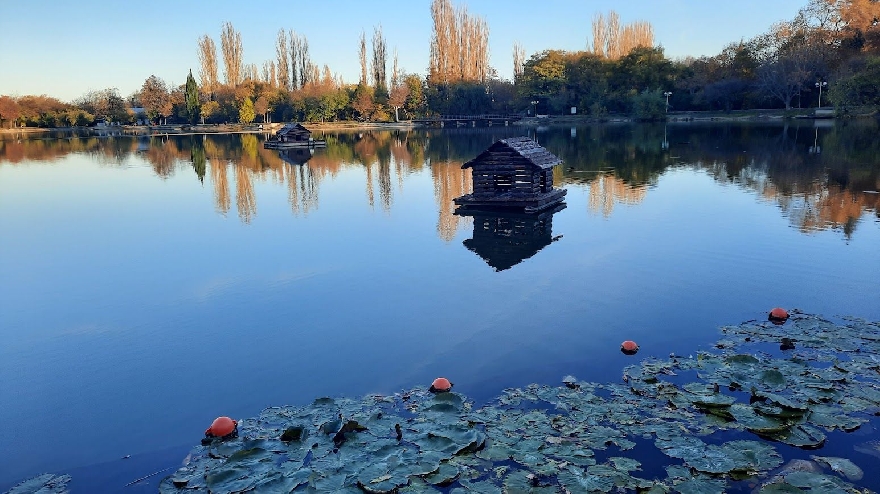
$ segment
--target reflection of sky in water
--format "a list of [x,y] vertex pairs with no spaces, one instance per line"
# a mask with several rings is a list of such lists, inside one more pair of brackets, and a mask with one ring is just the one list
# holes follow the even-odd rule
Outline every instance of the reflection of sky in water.
[[[465,393],[483,401],[508,386],[557,381],[566,373],[590,380],[616,380],[628,360],[616,351],[621,339],[635,339],[643,347],[639,356],[691,353],[717,339],[716,326],[760,317],[772,306],[795,307],[826,315],[847,314],[880,320],[876,280],[880,270],[880,226],[869,210],[847,242],[838,229],[802,234],[780,207],[740,181],[719,180],[715,171],[684,165],[660,171],[640,190],[607,180],[599,192],[610,195],[597,203],[595,183],[568,184],[567,208],[554,216],[552,231],[563,237],[521,263],[498,273],[461,243],[473,236],[473,223],[450,215],[445,202],[467,186],[458,175],[460,163],[403,168],[395,157],[384,172],[376,162],[370,170],[348,158],[342,165],[316,155],[305,170],[246,172],[252,188],[249,220],[245,223],[237,210],[235,165],[228,165],[229,211],[219,215],[211,159],[202,185],[187,162],[178,160],[161,180],[143,155],[126,156],[121,168],[86,154],[70,154],[48,163],[0,164],[0,296],[0,422],[17,425],[4,435],[0,486],[46,469],[56,471],[181,444],[193,444],[216,415],[249,416],[270,405],[307,402],[317,396],[392,392],[446,375]],[[311,173],[319,200],[307,210],[293,208],[287,173]]]

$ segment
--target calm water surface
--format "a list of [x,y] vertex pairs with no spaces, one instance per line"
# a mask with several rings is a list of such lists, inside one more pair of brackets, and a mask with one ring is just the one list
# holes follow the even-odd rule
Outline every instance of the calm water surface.
[[[5,137],[0,143],[0,457],[0,490],[43,471],[72,473],[79,491],[125,483],[180,462],[216,415],[255,416],[264,406],[309,403],[314,397],[390,393],[448,376],[460,391],[483,403],[507,387],[556,382],[566,373],[595,382],[617,380],[631,359],[617,351],[621,340],[634,339],[643,347],[638,357],[696,353],[718,339],[717,326],[763,317],[772,306],[799,308],[811,313],[880,319],[880,143],[876,121],[836,125],[669,125],[425,130],[327,134],[328,146],[312,154],[263,150],[263,135],[47,138]],[[566,208],[544,219],[454,215],[452,199],[471,190],[469,174],[460,167],[497,139],[528,134],[564,160],[554,179],[568,191]]]

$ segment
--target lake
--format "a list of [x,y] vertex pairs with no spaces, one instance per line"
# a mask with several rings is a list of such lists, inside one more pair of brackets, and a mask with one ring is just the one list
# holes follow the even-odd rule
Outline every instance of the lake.
[[[719,339],[718,326],[763,318],[776,305],[831,317],[845,315],[880,321],[880,143],[877,120],[847,122],[615,124],[571,127],[504,127],[315,133],[328,141],[326,149],[282,152],[262,149],[264,135],[100,136],[4,136],[0,142],[0,418],[0,491],[42,471],[72,473],[74,492],[114,489],[164,468],[175,469],[216,416],[251,417],[267,406],[310,403],[315,397],[395,393],[446,376],[478,404],[527,383],[558,384],[565,374],[595,382],[620,381],[622,368],[643,357],[693,354]],[[471,191],[470,172],[460,167],[500,138],[529,135],[565,162],[554,173],[555,184],[568,190],[565,209],[540,218],[454,214],[453,198]],[[633,358],[618,351],[622,340],[637,340],[642,350]]]

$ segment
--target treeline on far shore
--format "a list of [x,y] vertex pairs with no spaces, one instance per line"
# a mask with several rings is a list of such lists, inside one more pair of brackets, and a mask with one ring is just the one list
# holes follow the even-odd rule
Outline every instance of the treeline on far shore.
[[[527,57],[518,42],[513,49],[514,80],[501,79],[487,62],[488,24],[485,19],[470,17],[465,8],[455,9],[448,0],[432,0],[433,35],[427,76],[400,71],[395,56],[390,74],[386,75],[387,43],[380,27],[375,27],[370,44],[363,33],[357,47],[362,73],[357,85],[345,83],[325,65],[321,68],[308,57],[308,40],[292,31],[279,30],[276,49],[279,59],[264,62],[262,68],[243,63],[241,34],[228,22],[222,28],[219,58],[213,41],[207,34],[198,39],[199,81],[190,73],[185,84],[174,88],[155,75],[148,76],[140,90],[124,97],[114,88],[90,92],[70,103],[46,95],[0,96],[0,127],[37,127],[88,126],[100,123],[263,123],[287,121],[317,122],[350,121],[390,122],[440,114],[586,115],[600,119],[618,115],[647,120],[662,119],[667,111],[721,111],[834,107],[842,114],[854,107],[876,112],[880,105],[880,2],[872,0],[809,0],[792,20],[777,23],[759,36],[730,44],[715,56],[671,60],[654,40],[650,23],[622,24],[614,12],[593,17],[591,42],[581,51],[544,50]],[[218,80],[221,61],[226,80]]]

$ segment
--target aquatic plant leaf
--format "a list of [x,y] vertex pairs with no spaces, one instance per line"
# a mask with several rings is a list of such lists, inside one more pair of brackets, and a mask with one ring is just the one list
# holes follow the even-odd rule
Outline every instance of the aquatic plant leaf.
[[706,478],[695,478],[683,481],[674,485],[674,489],[681,494],[723,494],[726,489],[726,484],[725,480]]
[[736,398],[719,393],[713,393],[715,394],[701,395],[696,395],[692,398],[692,402],[697,406],[703,408],[715,408],[728,407],[736,402]]
[[826,465],[835,472],[841,474],[849,480],[852,481],[857,481],[862,479],[864,475],[862,469],[849,460],[844,458],[816,456],[811,456],[812,459],[818,462]]
[[622,457],[610,457],[609,460],[615,469],[624,472],[628,472],[641,470],[641,463],[635,459]]
[[772,393],[763,392],[758,394],[757,396],[766,400],[786,410],[797,412],[802,414],[808,410],[808,406],[803,403],[797,402],[784,396]]
[[425,481],[432,485],[445,486],[450,484],[456,480],[461,473],[457,467],[446,462],[439,464],[437,471],[425,477]]
[[781,480],[762,486],[758,494],[800,494],[804,492],[803,490],[788,483]]
[[5,494],[65,494],[69,493],[67,485],[71,480],[71,475],[57,475],[46,473],[23,481],[13,487]]
[[740,440],[736,441],[730,441],[723,444],[722,449],[726,452],[737,462],[736,471],[766,471],[777,467],[782,464],[783,460],[782,458],[771,445],[757,441]]
[[850,485],[846,482],[836,477],[820,473],[799,471],[790,473],[783,478],[785,482],[796,487],[803,488],[808,488],[812,492],[850,492],[848,488]]
[[417,477],[412,477],[408,485],[399,489],[398,492],[402,494],[430,494],[440,492],[439,490],[423,480]]
[[864,420],[850,416],[842,412],[839,408],[825,405],[815,405],[811,407],[808,417],[809,422],[815,425],[823,427],[827,429],[840,429],[849,432],[856,430],[861,426]]
[[763,384],[774,387],[781,387],[785,385],[786,381],[784,375],[776,369],[769,369],[761,372],[759,379]]
[[557,477],[559,483],[571,492],[608,492],[614,488],[615,484],[613,477],[590,474],[577,469],[571,468],[563,472],[560,472]]
[[776,433],[787,430],[790,427],[790,423],[784,420],[759,414],[752,406],[738,403],[731,406],[728,410],[736,422],[748,430],[760,434]]
[[823,445],[826,439],[826,435],[819,430],[804,424],[798,424],[777,433],[766,434],[768,438],[794,446],[804,448],[817,448]]
[[475,494],[502,494],[502,489],[500,486],[493,483],[489,480],[485,480],[474,482],[468,481],[463,479],[459,479],[459,483],[463,486],[463,489],[453,489],[450,493],[466,494],[470,493]]

